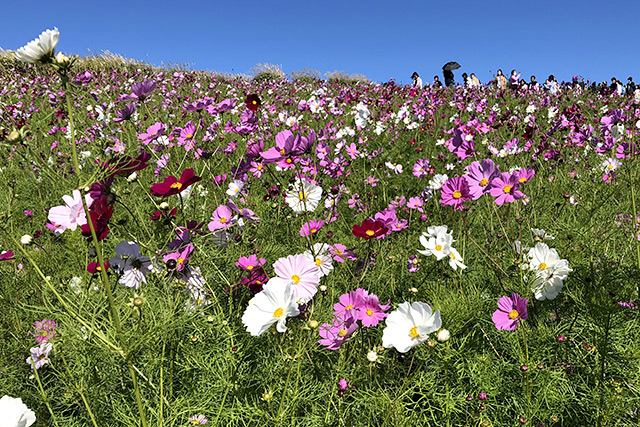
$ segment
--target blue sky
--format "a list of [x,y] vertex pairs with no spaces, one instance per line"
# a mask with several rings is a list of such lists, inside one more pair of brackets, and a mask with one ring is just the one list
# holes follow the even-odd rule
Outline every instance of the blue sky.
[[615,77],[624,81],[630,76],[640,82],[640,57],[637,46],[640,41],[640,2],[634,0],[541,2],[503,1],[480,2],[470,1],[355,1],[351,0],[245,1],[110,1],[65,0],[57,2],[24,1],[4,1],[0,47],[10,50],[19,48],[48,28],[58,27],[61,33],[58,51],[79,55],[106,50],[157,65],[164,63],[187,63],[191,68],[234,73],[248,73],[256,63],[278,64],[286,73],[308,67],[323,72],[338,70],[365,75],[375,81],[384,82],[393,78],[399,83],[409,83],[411,72],[417,71],[425,82],[441,72],[442,65],[453,59],[463,66],[455,74],[458,81],[462,72],[475,72],[482,82],[487,82],[499,67],[507,75],[514,67],[527,79],[534,73],[542,82],[551,73],[559,80],[569,80],[574,74],[600,81]]

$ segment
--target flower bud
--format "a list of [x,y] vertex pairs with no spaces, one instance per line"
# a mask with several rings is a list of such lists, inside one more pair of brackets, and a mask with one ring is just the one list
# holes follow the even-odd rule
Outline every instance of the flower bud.
[[20,240],[23,245],[27,245],[31,244],[33,240],[32,236],[28,235],[23,235]]
[[314,320],[309,320],[308,324],[310,328],[315,329],[318,327],[318,321]]
[[449,340],[450,336],[450,332],[449,331],[445,329],[441,329],[438,333],[437,336],[437,340],[442,343],[443,343]]
[[161,202],[163,203],[160,203],[159,207],[161,210],[165,210],[169,209],[170,205],[166,202]]
[[366,357],[369,362],[374,363],[378,361],[378,353],[372,350],[368,352]]
[[7,139],[8,142],[13,143],[20,142],[22,138],[21,134],[17,131],[13,130],[15,131],[12,131],[8,134]]

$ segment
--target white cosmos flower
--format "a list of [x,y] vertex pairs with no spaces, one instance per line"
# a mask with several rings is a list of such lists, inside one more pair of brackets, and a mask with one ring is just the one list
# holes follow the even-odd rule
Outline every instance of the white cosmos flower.
[[356,107],[355,123],[357,127],[362,128],[366,126],[367,121],[370,116],[370,112],[368,108],[364,103],[360,102]]
[[265,332],[272,324],[277,323],[276,330],[282,333],[286,331],[286,318],[297,316],[299,313],[297,299],[293,294],[292,289],[293,281],[274,277],[269,280],[260,293],[256,294],[245,311],[242,317],[242,321],[249,333],[254,336],[258,336]]
[[313,252],[315,252],[315,259],[311,251],[307,250],[303,254],[308,260],[313,261],[318,268],[319,271],[318,276],[321,277],[328,275],[334,267],[332,266],[333,259],[332,255],[328,251],[330,245],[323,243],[315,243],[313,247]]
[[451,247],[450,249],[449,258],[449,263],[450,267],[454,270],[457,270],[457,268],[463,269],[467,269],[465,264],[463,264],[463,259],[460,255],[456,249]]
[[538,243],[528,251],[529,263],[529,268],[535,275],[531,285],[532,290],[537,300],[555,299],[563,287],[564,281],[572,270],[569,266],[567,260],[560,258],[556,250],[543,243]]
[[439,233],[431,236],[427,233],[422,234],[419,239],[420,243],[424,246],[425,250],[418,250],[418,252],[426,256],[434,255],[437,260],[441,260],[451,254],[451,245],[453,242],[452,234],[444,232]]
[[245,184],[243,181],[239,180],[235,180],[229,184],[226,193],[228,195],[232,198],[234,198],[239,195],[240,192],[243,188]]
[[55,49],[59,39],[59,33],[58,29],[54,27],[53,31],[49,29],[41,33],[39,37],[31,42],[15,51],[15,58],[21,61],[34,64],[40,62],[47,62],[54,55]]
[[448,176],[445,174],[436,174],[429,182],[428,186],[434,191],[439,190],[444,184],[448,179]]
[[436,331],[441,328],[441,320],[439,310],[432,314],[431,308],[428,304],[421,302],[415,302],[411,305],[407,301],[399,305],[397,310],[390,313],[386,320],[386,327],[383,332],[382,345],[386,348],[395,347],[397,351],[404,353],[413,347],[425,341],[429,338],[429,334]]
[[300,179],[295,184],[292,189],[286,192],[285,202],[297,213],[304,212],[311,212],[316,209],[322,196],[322,189],[321,187]]
[[28,427],[35,423],[36,419],[35,413],[31,410],[22,402],[21,398],[15,398],[5,395],[0,400],[0,426],[5,427]]

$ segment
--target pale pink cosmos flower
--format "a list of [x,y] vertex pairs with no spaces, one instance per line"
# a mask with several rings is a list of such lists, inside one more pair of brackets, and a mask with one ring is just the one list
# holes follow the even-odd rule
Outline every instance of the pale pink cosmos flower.
[[227,228],[234,223],[232,210],[226,205],[220,205],[214,212],[212,216],[212,221],[208,225],[209,230],[213,232],[214,231]]
[[302,254],[296,254],[278,259],[273,265],[275,274],[280,278],[294,281],[291,287],[294,296],[303,302],[309,301],[316,293],[320,278],[319,269],[314,262],[310,260]]
[[[64,206],[57,206],[50,209],[48,219],[53,225],[54,231],[56,235],[61,235],[67,228],[74,232],[78,226],[81,226],[87,223],[86,216],[82,202],[81,194],[79,190],[73,190],[72,194],[73,196],[64,195],[62,199],[66,202]],[[85,194],[85,202],[89,208],[93,202],[93,200],[89,194]]]

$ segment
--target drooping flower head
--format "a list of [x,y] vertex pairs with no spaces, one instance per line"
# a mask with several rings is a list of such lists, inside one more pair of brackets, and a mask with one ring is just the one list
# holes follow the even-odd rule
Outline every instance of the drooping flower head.
[[15,51],[15,56],[17,60],[33,64],[40,62],[43,63],[48,63],[53,59],[56,46],[59,40],[59,31],[55,26],[53,30],[48,29],[40,34],[38,38],[33,40],[26,45]]
[[179,180],[173,176],[169,176],[161,183],[156,183],[151,186],[151,191],[152,195],[160,197],[168,197],[180,193],[193,184],[200,181],[202,178],[195,175],[193,169],[189,168],[184,170]]
[[511,331],[515,330],[518,325],[518,320],[528,318],[527,307],[528,302],[527,298],[522,298],[516,293],[512,293],[512,297],[506,296],[501,297],[498,301],[498,309],[493,314],[492,319],[497,329]]

